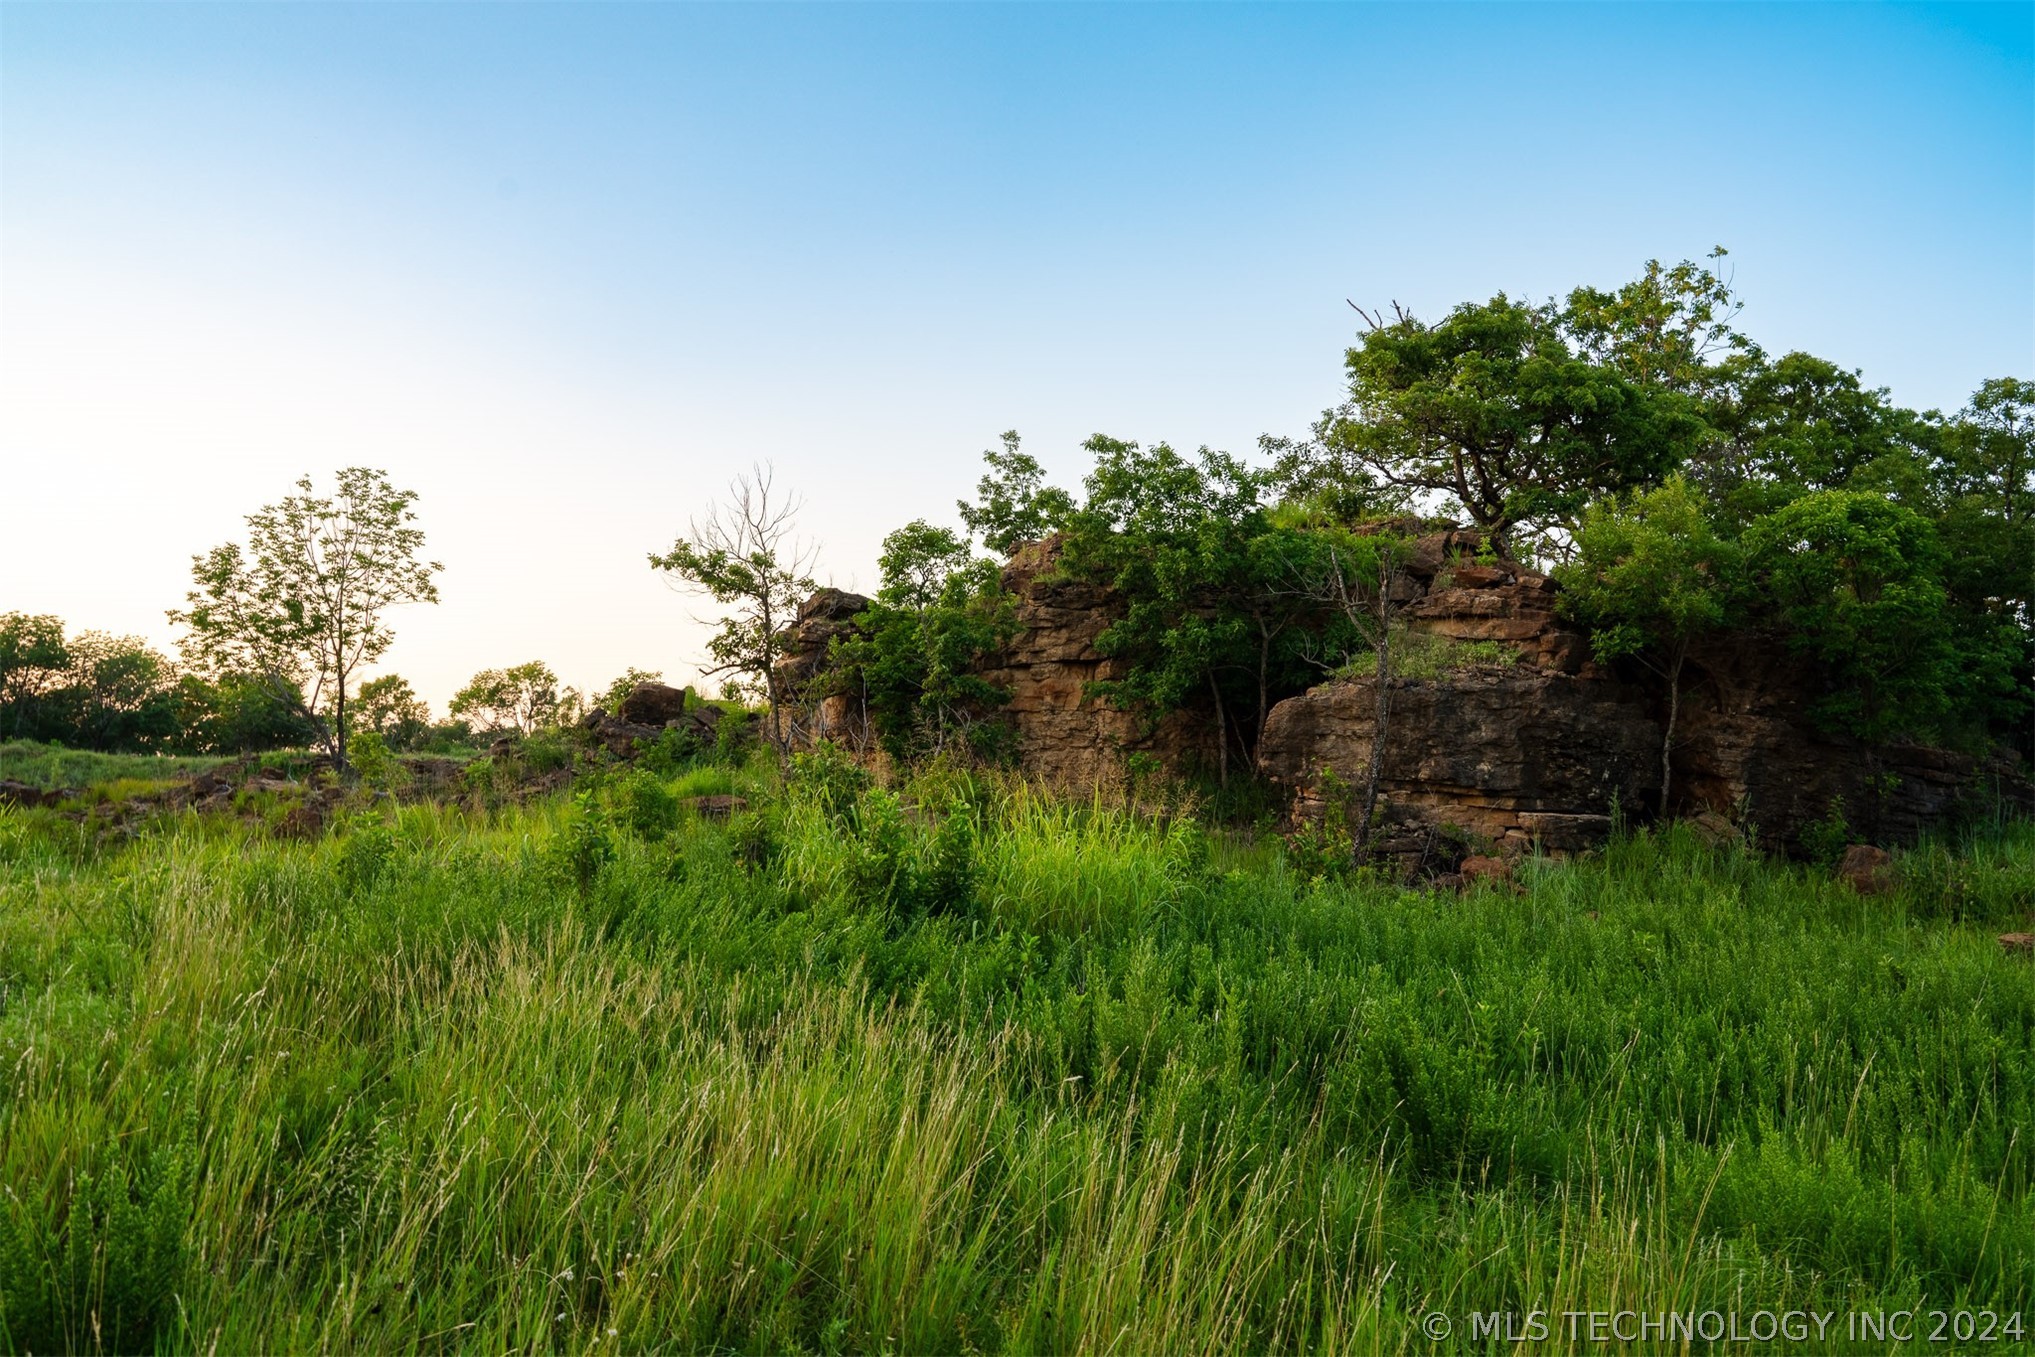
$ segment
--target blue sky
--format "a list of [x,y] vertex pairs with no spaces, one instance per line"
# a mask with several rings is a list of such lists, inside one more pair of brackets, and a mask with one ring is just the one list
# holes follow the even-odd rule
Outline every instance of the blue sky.
[[703,632],[643,564],[745,464],[765,458],[810,501],[805,519],[836,582],[871,586],[881,534],[916,515],[951,521],[985,447],[1012,425],[1061,480],[1077,480],[1088,433],[1248,450],[1260,433],[1298,433],[1337,395],[1353,300],[1432,313],[1500,290],[1540,297],[1727,245],[1756,339],[1841,360],[1911,405],[1955,407],[1982,377],[2035,371],[2035,6],[1314,6],[40,5],[0,4],[0,603],[168,642],[189,561],[301,473],[366,462],[419,490],[446,601],[401,619],[389,662],[439,704],[474,669],[541,657],[584,686],[635,663],[687,678]]

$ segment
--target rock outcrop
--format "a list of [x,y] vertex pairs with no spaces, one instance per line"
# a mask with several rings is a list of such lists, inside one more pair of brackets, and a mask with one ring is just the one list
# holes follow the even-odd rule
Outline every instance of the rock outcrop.
[[1120,616],[1109,592],[1093,583],[1061,577],[1057,571],[1057,541],[1021,545],[1002,574],[1003,587],[1015,597],[1019,631],[1008,652],[982,675],[1011,694],[1003,711],[1015,729],[1020,760],[1027,771],[1058,786],[1089,787],[1121,777],[1129,754],[1146,753],[1177,769],[1192,759],[1212,763],[1216,740],[1208,724],[1185,712],[1174,712],[1154,725],[1091,694],[1093,684],[1121,678],[1123,662],[1103,655],[1095,646],[1099,636]]
[[[1407,631],[1429,648],[1422,678],[1392,678],[1376,846],[1408,866],[1449,869],[1470,852],[1576,851],[1602,842],[1619,810],[1636,819],[1657,816],[1665,696],[1643,671],[1618,672],[1595,662],[1587,635],[1560,619],[1554,582],[1516,562],[1477,558],[1478,534],[1452,529],[1418,535],[1394,596]],[[2035,789],[2014,767],[1920,746],[1872,749],[1818,732],[1808,715],[1814,675],[1769,647],[1742,639],[1692,655],[1684,676],[1668,813],[1696,818],[1712,843],[1749,835],[1769,847],[1794,848],[1807,827],[1841,817],[1853,831],[1887,842],[1911,839],[1981,791],[2035,812]],[[1122,676],[1121,663],[1099,652],[1096,641],[1120,614],[1108,589],[1057,571],[1057,541],[1020,546],[1002,575],[1019,623],[1014,641],[979,672],[1011,695],[1005,709],[1025,771],[1047,782],[1078,789],[1121,777],[1129,755],[1147,752],[1175,771],[1215,765],[1218,735],[1208,712],[1176,711],[1155,724],[1092,695],[1095,684]],[[1370,761],[1377,698],[1372,679],[1328,683],[1275,704],[1256,751],[1257,771],[1288,793],[1296,822],[1322,815],[1335,785],[1358,787]],[[827,738],[877,758],[856,693],[814,682],[827,674],[832,640],[850,632],[866,598],[825,589],[800,610],[791,654],[778,669],[790,692],[809,692],[795,736],[801,743]]]
[[716,705],[693,698],[689,691],[658,683],[637,684],[618,705],[614,714],[595,706],[580,722],[581,729],[619,758],[633,757],[669,730],[678,730],[697,740],[710,743],[716,738],[718,725],[725,713]]

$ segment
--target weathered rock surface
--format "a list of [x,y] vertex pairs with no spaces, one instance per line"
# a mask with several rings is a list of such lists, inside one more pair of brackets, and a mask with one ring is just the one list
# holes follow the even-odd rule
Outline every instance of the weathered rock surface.
[[[1398,856],[1432,856],[1438,831],[1451,830],[1500,852],[1523,852],[1536,840],[1551,851],[1574,851],[1600,842],[1610,829],[1613,805],[1635,806],[1659,751],[1660,729],[1641,690],[1610,681],[1521,666],[1464,671],[1433,681],[1392,683],[1381,788],[1380,850]],[[1295,791],[1297,816],[1311,819],[1324,813],[1323,771],[1333,771],[1346,787],[1357,787],[1370,763],[1376,708],[1374,685],[1365,681],[1327,685],[1276,705],[1269,717],[1258,765],[1269,778]]]
[[1092,684],[1122,677],[1123,665],[1096,650],[1097,637],[1119,616],[1110,592],[1086,581],[1062,578],[1056,573],[1057,541],[1021,546],[1003,572],[1003,586],[1015,596],[1019,632],[1002,661],[982,674],[1011,693],[1003,711],[1016,729],[1020,761],[1029,773],[1060,786],[1082,789],[1121,778],[1127,754],[1146,752],[1177,768],[1192,758],[1212,766],[1216,755],[1213,725],[1177,711],[1154,725],[1089,693]]
[[659,727],[684,717],[687,711],[686,690],[655,682],[646,682],[634,686],[618,705],[617,714],[622,720],[641,725]]
[[[1874,750],[1817,732],[1809,717],[1812,677],[1803,665],[1747,637],[1692,654],[1685,676],[1673,757],[1672,804],[1657,805],[1666,694],[1642,671],[1616,672],[1594,661],[1587,635],[1560,620],[1554,582],[1513,561],[1475,558],[1481,540],[1474,531],[1448,530],[1417,536],[1395,596],[1408,629],[1456,642],[1496,644],[1505,662],[1448,667],[1436,678],[1392,680],[1377,846],[1409,866],[1448,870],[1470,845],[1505,853],[1582,850],[1605,839],[1616,806],[1637,819],[1666,813],[1693,818],[1706,841],[1721,845],[1749,835],[1767,847],[1793,848],[1804,829],[1840,811],[1855,832],[1883,843],[1910,840],[1981,790],[2035,813],[2035,787],[2013,766],[1917,746]],[[1006,690],[1021,764],[1034,778],[1077,789],[1121,778],[1129,754],[1150,753],[1174,770],[1215,768],[1221,743],[1212,711],[1176,711],[1154,725],[1091,694],[1094,684],[1122,676],[1122,666],[1097,650],[1097,640],[1119,615],[1108,589],[1058,573],[1056,540],[1020,546],[1003,573],[1020,629],[1007,650],[980,673]],[[1275,704],[1256,752],[1257,770],[1291,793],[1297,820],[1322,814],[1324,770],[1354,789],[1369,765],[1376,703],[1371,679],[1326,684]],[[830,739],[879,760],[857,694],[812,683],[828,669],[830,647],[869,601],[857,595],[823,589],[801,609],[781,675],[790,691],[814,694],[799,710],[796,742]]]

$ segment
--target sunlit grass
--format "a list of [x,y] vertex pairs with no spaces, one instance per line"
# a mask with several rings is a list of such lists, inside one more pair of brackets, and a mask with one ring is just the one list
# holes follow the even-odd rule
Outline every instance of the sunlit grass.
[[[1528,864],[1526,894],[1449,895],[1298,879],[1271,848],[1213,842],[1190,821],[1048,798],[1008,784],[906,788],[896,817],[766,805],[765,778],[710,772],[669,787],[727,786],[759,799],[750,816],[637,833],[563,798],[499,809],[423,803],[356,814],[323,840],[282,843],[222,821],[166,815],[130,842],[37,810],[0,812],[0,1348],[253,1351],[443,1349],[1035,1352],[1431,1351],[1416,1323],[1430,1309],[2035,1307],[2035,969],[1993,942],[2035,902],[2035,835],[2024,825],[1906,859],[1899,892],[1865,899],[1811,871],[1643,834],[1590,861]],[[905,911],[870,855],[919,850],[948,815],[971,816],[972,887]],[[570,847],[592,834],[609,850],[586,875]]]

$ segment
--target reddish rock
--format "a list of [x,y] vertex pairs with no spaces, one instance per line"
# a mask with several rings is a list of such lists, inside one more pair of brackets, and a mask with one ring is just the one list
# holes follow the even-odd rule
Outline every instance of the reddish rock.
[[1870,895],[1884,893],[1893,887],[1892,859],[1886,851],[1871,845],[1855,844],[1847,847],[1835,874],[1860,894]]
[[1466,883],[1474,884],[1482,881],[1509,882],[1512,878],[1511,865],[1502,859],[1488,856],[1474,855],[1465,859],[1459,869],[1459,873]]

